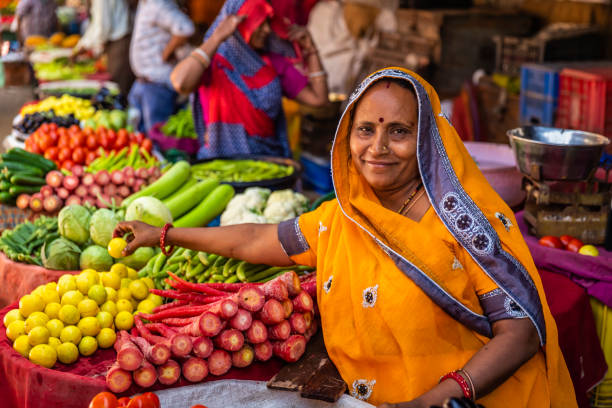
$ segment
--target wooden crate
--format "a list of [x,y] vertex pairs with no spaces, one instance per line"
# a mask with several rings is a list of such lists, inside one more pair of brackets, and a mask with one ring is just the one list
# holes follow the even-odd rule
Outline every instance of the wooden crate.
[[24,86],[30,84],[32,80],[32,75],[30,67],[27,62],[20,61],[18,62],[3,62],[4,73],[5,77],[5,86]]

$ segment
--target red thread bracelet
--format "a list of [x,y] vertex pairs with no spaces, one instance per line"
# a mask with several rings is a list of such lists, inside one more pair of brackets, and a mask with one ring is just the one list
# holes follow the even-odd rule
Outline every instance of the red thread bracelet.
[[171,223],[166,223],[163,227],[161,232],[160,239],[160,246],[161,250],[164,255],[168,256],[173,252],[174,248],[174,246],[170,246],[170,250],[166,250],[166,237],[168,230],[172,227],[173,227]]
[[444,375],[440,378],[439,383],[447,379],[452,379],[458,383],[461,388],[465,398],[472,400],[473,398],[472,391],[470,386],[467,381],[462,375],[457,372],[459,371],[454,371]]

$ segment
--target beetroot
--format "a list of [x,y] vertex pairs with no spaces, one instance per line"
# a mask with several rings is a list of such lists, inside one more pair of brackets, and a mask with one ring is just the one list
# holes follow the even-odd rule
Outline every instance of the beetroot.
[[102,170],[97,173],[96,172],[95,178],[96,182],[99,186],[103,186],[107,185],[110,181],[110,176],[106,170]]
[[230,355],[226,351],[222,350],[214,350],[208,359],[208,364],[209,372],[214,375],[219,376],[224,374],[228,372],[232,365],[232,361]]
[[111,180],[112,183],[116,185],[122,185],[124,182],[124,176],[122,172],[118,170],[113,170],[110,176]]
[[58,187],[60,188],[57,188],[56,192],[59,198],[63,200],[67,199],[69,197],[70,193],[67,189],[63,187]]
[[59,210],[62,206],[62,201],[59,197],[55,195],[50,195],[52,196],[45,197],[43,201],[43,206],[46,212],[52,213]]
[[50,185],[46,185],[41,187],[40,192],[43,197],[47,197],[54,194],[54,192],[53,187],[49,186]]
[[65,204],[66,206],[73,205],[81,205],[82,202],[80,197],[79,197],[75,195],[71,195],[66,199]]
[[76,189],[79,185],[79,181],[78,177],[71,175],[64,177],[63,181],[62,182],[62,186],[68,190],[68,191],[72,191]]
[[47,184],[52,187],[57,188],[61,186],[63,181],[63,174],[59,171],[55,170],[48,172],[45,178]]
[[254,345],[255,358],[259,361],[267,361],[272,357],[273,353],[273,348],[271,342],[266,340],[265,342],[257,344]]

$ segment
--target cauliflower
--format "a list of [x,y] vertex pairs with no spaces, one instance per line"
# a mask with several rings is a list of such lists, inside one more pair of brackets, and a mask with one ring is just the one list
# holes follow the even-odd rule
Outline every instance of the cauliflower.
[[298,216],[307,210],[308,200],[302,194],[287,190],[276,191],[271,193],[268,189],[255,187],[246,189],[244,193],[236,195],[229,203],[221,218],[221,226],[245,223],[277,223]]
[[290,219],[299,215],[306,211],[308,203],[306,197],[299,193],[295,193],[290,190],[274,191],[269,197],[263,214],[270,223],[278,223],[285,220]]

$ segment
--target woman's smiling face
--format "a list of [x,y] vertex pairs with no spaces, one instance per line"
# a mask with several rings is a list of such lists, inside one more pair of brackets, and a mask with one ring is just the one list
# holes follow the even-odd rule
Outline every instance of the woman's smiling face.
[[369,88],[361,98],[355,109],[350,136],[350,150],[353,163],[356,168],[376,193],[392,192],[405,188],[408,184],[419,176],[416,153],[417,149],[417,135],[418,113],[417,102],[414,92],[392,81],[381,80]]

